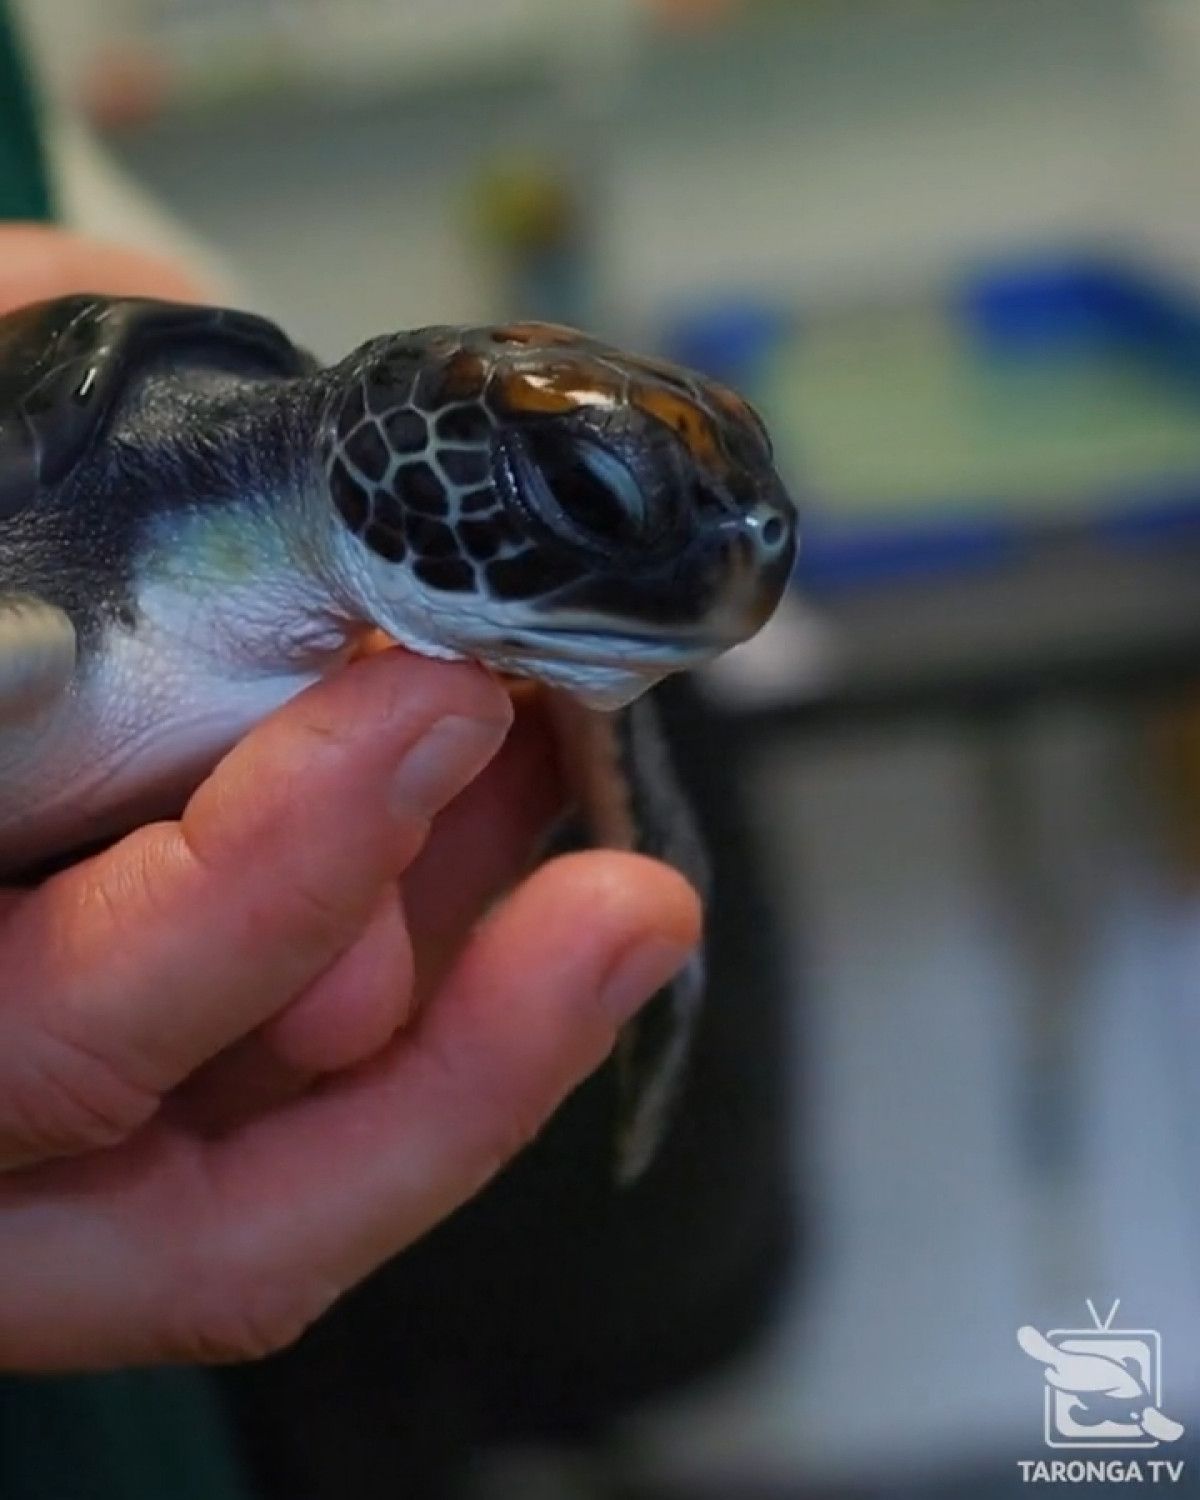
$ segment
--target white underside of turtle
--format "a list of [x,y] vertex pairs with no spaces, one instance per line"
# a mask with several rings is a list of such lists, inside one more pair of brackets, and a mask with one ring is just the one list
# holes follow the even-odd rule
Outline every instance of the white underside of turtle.
[[[179,812],[189,792],[251,727],[324,674],[316,666],[306,671],[264,661],[259,671],[231,671],[219,658],[190,646],[188,634],[172,627],[173,608],[184,601],[151,587],[137,602],[141,622],[134,632],[116,626],[98,642],[96,653],[61,698],[0,736],[0,873],[29,867],[60,850],[87,847],[126,828]],[[193,612],[178,610],[177,620],[202,630],[197,640],[212,641],[215,632]],[[224,598],[218,607],[223,621],[236,620],[236,602]],[[334,653],[324,670],[338,665]]]
[[[381,600],[377,565],[334,537],[336,590],[324,588],[279,547],[275,527],[262,527],[262,502],[242,512],[194,513],[182,524],[174,517],[147,552],[147,571],[131,599],[132,626],[114,620],[75,668],[65,689],[34,711],[0,722],[0,874],[26,869],[64,850],[87,848],[120,831],[179,812],[187,795],[251,728],[294,696],[346,663],[370,631],[382,627],[393,641],[425,656],[449,660],[484,654],[440,641],[438,617],[389,578],[388,599]],[[645,677],[611,665],[551,661],[487,652],[497,670],[554,684],[564,678],[581,705],[612,709],[649,686]],[[486,612],[460,609],[455,634],[498,632]],[[370,600],[375,607],[354,609],[345,599]]]

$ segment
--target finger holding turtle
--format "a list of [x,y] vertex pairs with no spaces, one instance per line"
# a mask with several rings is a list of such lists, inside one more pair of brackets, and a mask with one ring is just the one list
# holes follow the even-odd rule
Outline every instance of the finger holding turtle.
[[[443,665],[393,653],[360,663],[292,703],[239,745],[192,797],[180,821],[150,824],[111,849],[48,880],[7,915],[3,998],[0,1002],[0,1166],[107,1145],[130,1135],[155,1112],[161,1099],[225,1049],[271,1022],[340,960],[365,931],[385,889],[393,889],[423,843],[433,815],[472,780],[499,748],[512,716],[507,696],[476,667]],[[405,953],[389,967],[406,992],[412,981]]]
[[[0,934],[2,972],[20,978],[0,996],[5,1147],[29,1164],[0,1178],[0,1368],[56,1368],[148,1361],[253,1357],[290,1340],[339,1293],[467,1198],[533,1133],[566,1092],[605,1057],[619,1026],[684,960],[699,935],[696,899],[677,875],[637,856],[591,852],[545,864],[474,931],[418,1021],[363,1066],[347,1069],[317,1091],[213,1134],[194,1128],[159,1092],[298,992],[350,964],[372,914],[419,844],[431,810],[467,777],[507,724],[507,697],[481,672],[388,653],[312,689],[252,734],[201,788],[179,824],[160,824],[53,878],[9,906]],[[431,763],[410,753],[447,715],[488,725],[452,776],[445,740]]]
[[209,294],[201,283],[183,267],[166,257],[100,241],[77,233],[39,223],[7,224],[0,231],[0,313],[35,302],[79,291],[92,291],[114,296],[160,297],[181,301],[202,301]]
[[239,1121],[302,1092],[316,1079],[365,1060],[381,1048],[436,991],[483,914],[525,875],[563,808],[563,793],[547,726],[535,703],[518,701],[513,726],[499,752],[480,775],[442,812],[401,884],[384,889],[375,912],[352,947],[279,1015],[215,1059],[184,1087],[175,1107],[190,1124],[209,1130]]

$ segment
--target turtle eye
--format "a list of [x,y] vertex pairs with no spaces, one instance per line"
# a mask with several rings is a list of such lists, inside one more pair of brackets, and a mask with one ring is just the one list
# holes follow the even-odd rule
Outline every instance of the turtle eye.
[[568,529],[583,533],[585,539],[596,539],[610,544],[627,545],[644,541],[648,528],[648,507],[643,489],[626,465],[598,445],[548,430],[527,433],[528,451],[536,473],[550,500],[545,519],[554,525],[556,510],[568,524]]

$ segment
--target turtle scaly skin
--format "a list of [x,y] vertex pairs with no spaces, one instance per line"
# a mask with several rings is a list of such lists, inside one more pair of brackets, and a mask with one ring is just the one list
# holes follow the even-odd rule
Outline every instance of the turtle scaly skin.
[[[37,305],[0,320],[0,872],[11,876],[177,810],[218,758],[264,714],[347,660],[374,628],[424,655],[477,659],[555,690],[555,710],[591,839],[665,856],[703,884],[702,858],[643,693],[665,674],[697,665],[752,635],[770,616],[790,575],[796,526],[761,420],[736,394],[696,375],[550,324],[424,329],[373,339],[338,364],[322,369],[265,319],[226,310],[90,296]],[[626,1173],[644,1166],[680,1069],[701,980],[696,965],[627,1038],[620,1154]]]

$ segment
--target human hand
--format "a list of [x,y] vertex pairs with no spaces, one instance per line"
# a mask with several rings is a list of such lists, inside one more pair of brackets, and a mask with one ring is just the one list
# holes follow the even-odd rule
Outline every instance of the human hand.
[[[360,661],[291,702],[239,744],[194,795],[180,820],[152,825],[28,892],[0,892],[0,1369],[42,1369],[253,1357],[289,1342],[340,1293],[466,1200],[537,1130],[562,1097],[605,1058],[619,1025],[676,970],[699,937],[697,898],[673,871],[634,856],[593,852],[545,864],[495,907],[562,803],[548,733],[531,705],[514,716],[510,697],[480,669],[387,651]],[[0,301],[11,296],[0,233]],[[80,272],[73,284],[111,290]]]

